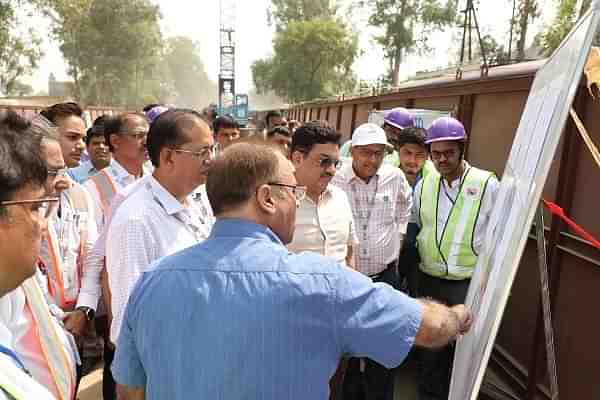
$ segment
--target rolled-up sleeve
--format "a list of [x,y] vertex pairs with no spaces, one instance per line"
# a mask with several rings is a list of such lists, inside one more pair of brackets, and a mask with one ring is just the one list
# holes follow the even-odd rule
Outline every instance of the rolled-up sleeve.
[[368,357],[389,368],[396,367],[404,360],[414,343],[415,338],[421,323],[422,311],[420,305],[415,299],[411,298],[383,283],[373,283],[369,278],[358,272],[347,269],[340,272],[335,291],[335,318],[338,333],[343,352],[351,356],[360,357]]

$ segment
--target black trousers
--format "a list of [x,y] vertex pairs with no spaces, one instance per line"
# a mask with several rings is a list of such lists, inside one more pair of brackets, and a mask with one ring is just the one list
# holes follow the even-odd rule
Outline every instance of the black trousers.
[[[455,350],[454,343],[439,349],[434,350],[419,348],[417,353],[419,362],[418,365],[418,400],[447,400],[449,395],[449,389]],[[428,297],[450,306],[464,303],[470,282],[470,279],[455,281],[437,278],[428,275],[419,270],[418,275],[418,280],[419,296]]]
[[110,328],[108,322],[108,318],[106,315],[101,317],[96,318],[96,327],[98,334],[103,336],[104,342],[103,357],[104,363],[102,388],[103,396],[103,400],[117,400],[116,391],[116,384],[114,380],[110,369],[114,358],[115,351],[110,342]]
[[[343,400],[392,400],[394,391],[394,377],[393,370],[388,369],[374,361],[367,358],[363,359],[365,364],[364,373],[360,369],[360,358],[350,358],[344,379],[343,388]],[[373,278],[373,282],[381,282],[386,283],[397,289],[398,279],[398,274],[397,261],[388,265],[387,269]]]

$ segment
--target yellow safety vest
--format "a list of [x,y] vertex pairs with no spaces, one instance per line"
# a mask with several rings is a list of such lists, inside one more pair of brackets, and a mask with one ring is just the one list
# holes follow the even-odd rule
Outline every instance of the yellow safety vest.
[[57,400],[50,392],[22,370],[7,356],[0,354],[0,392],[4,392],[11,398],[18,400]]
[[421,229],[417,239],[419,252],[421,259],[420,268],[423,272],[433,276],[451,280],[459,280],[471,278],[478,256],[473,247],[474,230],[478,219],[482,201],[489,179],[495,175],[491,172],[482,170],[470,166],[466,172],[457,197],[446,222],[438,242],[438,203],[442,182],[442,176],[436,171],[429,171],[423,179],[420,197],[419,217]]

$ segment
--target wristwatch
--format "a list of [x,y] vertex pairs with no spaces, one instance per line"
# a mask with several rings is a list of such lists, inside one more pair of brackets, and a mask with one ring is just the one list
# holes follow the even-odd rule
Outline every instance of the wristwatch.
[[78,307],[77,310],[82,311],[84,314],[87,320],[87,321],[91,321],[94,317],[95,315],[95,311],[89,307],[81,306],[82,307]]

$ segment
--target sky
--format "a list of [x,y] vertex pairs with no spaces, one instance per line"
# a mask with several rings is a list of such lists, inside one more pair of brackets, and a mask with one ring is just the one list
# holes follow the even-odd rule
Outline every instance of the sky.
[[[218,77],[219,67],[219,0],[150,0],[160,6],[162,14],[161,28],[165,36],[188,36],[199,43],[203,62],[210,77],[216,81]],[[267,57],[272,54],[272,41],[275,29],[267,24],[267,9],[271,0],[236,0],[236,91],[240,93],[247,92],[252,88],[251,65],[255,60]],[[351,26],[359,35],[359,43],[363,53],[354,65],[354,69],[359,79],[374,80],[384,72],[387,65],[383,58],[383,50],[373,43],[372,36],[378,32],[367,24],[368,11],[357,11],[352,14]],[[36,91],[47,91],[47,80],[50,73],[54,73],[58,80],[68,80],[69,78],[57,44],[52,42],[48,35],[49,27],[47,22],[39,17],[32,17],[24,20],[25,24],[33,26],[44,40],[44,56],[36,73],[28,80]],[[460,28],[456,27],[433,35],[429,42],[436,45],[434,52],[425,56],[410,56],[402,67],[402,78],[407,78],[417,71],[437,69],[445,67],[448,62],[448,54],[459,51],[449,38],[459,34]],[[477,15],[483,34],[490,33],[502,44],[507,44],[512,5],[512,0],[480,0]],[[535,22],[528,36],[528,42],[533,41],[533,35],[552,19],[556,0],[539,0],[542,17]],[[343,7],[350,0],[341,0]],[[463,9],[466,0],[461,0]]]

